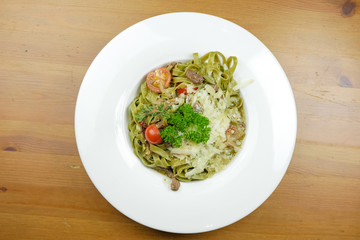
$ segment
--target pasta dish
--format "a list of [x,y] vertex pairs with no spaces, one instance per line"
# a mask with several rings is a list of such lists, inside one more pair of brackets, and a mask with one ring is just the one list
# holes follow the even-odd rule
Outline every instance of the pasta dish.
[[246,131],[245,113],[239,85],[233,77],[237,64],[237,57],[226,57],[219,52],[210,52],[200,57],[197,53],[193,53],[193,59],[185,62],[173,62],[148,73],[146,80],[140,85],[140,92],[130,105],[130,114],[129,133],[134,152],[144,165],[164,174],[172,179],[171,190],[178,190],[181,181],[203,180],[212,176],[223,169],[230,162],[241,147]]

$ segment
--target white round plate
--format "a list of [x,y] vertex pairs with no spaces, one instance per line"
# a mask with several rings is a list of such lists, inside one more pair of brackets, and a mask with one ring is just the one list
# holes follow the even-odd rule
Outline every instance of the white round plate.
[[[194,233],[214,230],[238,221],[256,209],[268,198],[278,185],[286,171],[291,159],[295,143],[297,123],[296,109],[293,94],[287,78],[279,63],[269,50],[254,36],[239,26],[224,19],[209,15],[196,13],[171,13],[150,18],[133,25],[119,34],[105,46],[92,63],[85,76],[78,95],[75,114],[75,129],[78,148],[84,166],[90,178],[101,194],[117,209],[130,218],[146,226],[160,230],[179,233]],[[190,59],[193,53],[197,52],[202,55],[210,51],[221,51],[226,57],[235,56],[239,59],[234,79],[245,80],[254,79],[253,83],[241,89],[247,116],[247,134],[241,150],[225,170],[204,181],[182,183],[178,192],[170,191],[170,181],[165,181],[166,177],[144,166],[133,152],[128,133],[129,105],[137,94],[140,84],[148,72],[169,62]]]

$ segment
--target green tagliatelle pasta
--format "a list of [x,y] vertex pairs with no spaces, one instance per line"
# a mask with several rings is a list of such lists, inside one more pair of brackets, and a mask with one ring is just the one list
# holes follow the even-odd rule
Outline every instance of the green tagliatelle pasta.
[[[172,63],[167,66],[171,74],[171,80],[168,87],[160,86],[161,92],[156,92],[150,89],[145,81],[141,85],[139,95],[133,100],[130,106],[130,121],[129,125],[130,139],[135,153],[145,166],[159,170],[164,170],[168,175],[181,181],[203,180],[222,170],[232,159],[239,150],[245,135],[245,116],[243,106],[243,101],[237,88],[237,82],[232,78],[237,65],[237,57],[231,57],[227,58],[219,52],[210,52],[200,57],[197,53],[193,53],[193,59],[183,63]],[[161,133],[169,126],[167,115],[174,113],[185,104],[191,105],[197,116],[202,116],[208,119],[210,131],[207,140],[200,143],[184,138],[179,146],[172,145],[167,142],[163,142],[159,144],[150,144],[143,133],[147,126],[156,123]],[[192,78],[190,73],[202,79],[200,81]]]

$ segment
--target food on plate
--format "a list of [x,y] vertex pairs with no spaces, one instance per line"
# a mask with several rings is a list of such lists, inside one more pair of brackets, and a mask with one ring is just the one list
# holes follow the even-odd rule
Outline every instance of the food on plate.
[[185,62],[172,62],[147,74],[146,81],[141,84],[139,94],[132,102],[130,106],[130,121],[129,125],[130,139],[135,153],[144,165],[164,174],[172,179],[171,189],[177,191],[180,186],[180,181],[202,180],[210,177],[222,170],[233,158],[240,149],[246,133],[245,113],[238,83],[234,79],[233,75],[237,65],[237,57],[231,57],[227,58],[219,52],[210,52],[200,57],[197,53],[193,53],[193,59]]

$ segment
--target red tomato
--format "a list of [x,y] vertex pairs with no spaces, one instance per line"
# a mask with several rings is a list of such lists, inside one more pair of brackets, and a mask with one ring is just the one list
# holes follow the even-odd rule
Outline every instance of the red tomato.
[[162,84],[163,88],[165,88],[169,87],[171,78],[171,74],[169,70],[167,68],[164,67],[156,69],[156,70],[149,73],[148,74],[146,78],[146,82],[149,89],[155,92],[160,93],[161,93],[161,89],[160,87]]
[[148,142],[152,144],[158,144],[162,143],[162,140],[159,129],[158,128],[155,124],[152,124],[148,126],[145,131],[145,137]]
[[[187,88],[187,87],[183,88],[178,88],[176,89],[177,95],[179,95],[183,93],[186,95],[188,95]],[[194,88],[193,89],[193,90],[197,90],[199,88],[196,87]],[[181,84],[180,82],[178,85]]]
[[176,89],[177,95],[179,95],[183,93],[186,95],[188,94],[187,91],[187,89],[185,88],[178,88]]

